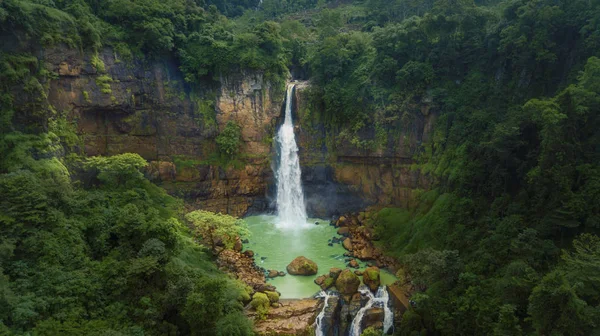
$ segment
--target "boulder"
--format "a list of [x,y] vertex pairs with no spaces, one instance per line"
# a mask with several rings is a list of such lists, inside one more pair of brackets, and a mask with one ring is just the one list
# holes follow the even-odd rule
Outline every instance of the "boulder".
[[318,267],[316,263],[306,258],[307,257],[300,256],[295,259],[287,266],[287,270],[289,274],[294,275],[313,275],[318,273]]
[[363,271],[357,270],[354,271],[354,272],[357,276],[361,276],[363,275]]
[[335,282],[335,286],[339,292],[345,295],[351,295],[357,292],[358,288],[360,285],[360,280],[357,275],[355,275],[350,269],[344,269],[339,275]]
[[326,277],[325,281],[324,281],[320,286],[322,290],[326,290],[333,286],[335,282],[335,280],[334,279],[330,277]]
[[342,271],[340,268],[337,268],[333,267],[335,268],[330,268],[329,272],[329,276],[335,280],[337,280],[337,278]]
[[346,250],[351,251],[352,251],[353,248],[351,239],[350,238],[346,238],[343,242],[343,246]]
[[350,259],[349,265],[348,263],[349,267],[355,268],[359,268],[359,266],[358,262],[354,259],[352,259],[351,261]]
[[234,244],[233,250],[237,252],[241,252],[243,248],[243,245],[241,240],[238,236]]
[[368,309],[367,309],[363,317],[362,324],[363,330],[367,328],[372,327],[380,330],[383,326],[384,314],[384,308],[373,307]]
[[254,252],[251,250],[247,250],[243,252],[243,254],[250,258],[253,258],[254,256]]
[[355,251],[355,256],[360,259],[363,260],[370,260],[374,259],[373,252],[373,247],[367,244],[361,249],[357,251]]
[[347,220],[345,216],[342,216],[337,220],[336,225],[338,227],[345,226]]
[[337,234],[348,237],[350,233],[350,231],[348,227],[341,227],[337,230]]
[[278,276],[282,277],[286,275],[286,273],[282,271],[279,271]]
[[320,286],[324,283],[327,277],[326,275],[322,275],[318,277],[314,280],[314,283]]
[[380,272],[379,268],[375,267],[368,267],[363,273],[363,281],[366,286],[368,286],[371,291],[375,291],[379,288],[380,284]]
[[278,276],[279,276],[279,272],[275,270],[269,270],[268,273],[268,277],[270,278],[274,278]]

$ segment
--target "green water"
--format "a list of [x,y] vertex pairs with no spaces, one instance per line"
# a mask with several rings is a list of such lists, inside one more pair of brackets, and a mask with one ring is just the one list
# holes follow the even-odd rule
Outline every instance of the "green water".
[[[328,247],[328,241],[333,237],[340,237],[336,232],[336,228],[328,225],[328,221],[317,219],[310,219],[308,224],[300,228],[289,229],[277,227],[277,217],[269,215],[259,215],[245,218],[252,235],[248,237],[250,244],[245,244],[244,248],[254,251],[256,263],[268,270],[286,271],[286,266],[294,259],[299,256],[304,256],[318,264],[318,274],[313,276],[295,276],[287,274],[283,277],[268,280],[269,283],[277,287],[283,298],[308,298],[321,290],[313,281],[317,276],[328,273],[330,268],[335,267],[343,269],[347,267],[343,255],[346,251],[341,244],[334,244]],[[382,284],[392,284],[396,279],[392,274],[383,270],[381,274]],[[359,261],[361,271],[366,267],[366,263]],[[314,222],[320,222],[320,225],[315,225]],[[261,261],[261,257],[267,258]]]

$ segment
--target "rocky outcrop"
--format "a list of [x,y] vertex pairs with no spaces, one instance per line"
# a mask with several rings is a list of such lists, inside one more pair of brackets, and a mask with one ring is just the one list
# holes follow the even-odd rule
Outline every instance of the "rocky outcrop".
[[[139,58],[125,59],[112,49],[105,49],[96,54],[69,48],[65,45],[41,49],[38,54],[45,69],[57,75],[48,81],[48,102],[54,111],[66,112],[83,141],[80,151],[88,155],[112,155],[127,152],[137,153],[149,161],[148,177],[165,187],[169,192],[185,199],[189,207],[239,215],[254,211],[259,212],[269,208],[266,199],[268,186],[272,181],[270,162],[271,148],[270,143],[284,97],[281,88],[274,88],[260,72],[244,71],[222,77],[219,82],[208,81],[193,88],[186,83],[175,59],[164,58],[156,61]],[[217,152],[215,138],[230,120],[242,126],[241,165],[226,168],[213,159]],[[16,108],[28,102],[16,101]]]
[[255,331],[260,335],[292,335],[307,336],[311,335],[313,325],[319,312],[324,304],[317,299],[305,299],[301,300],[280,300],[280,305],[276,308],[270,308],[264,320],[258,319],[255,311],[247,309],[246,314],[255,320]]
[[292,261],[287,267],[288,273],[292,275],[312,275],[317,274],[318,270],[317,264],[311,260],[303,256],[299,256]]
[[377,238],[373,230],[369,225],[373,225],[370,222],[373,209],[367,209],[367,211],[359,213],[350,213],[340,217],[334,222],[336,226],[348,230],[348,237],[344,239],[342,244],[348,251],[345,255],[365,261],[369,261],[376,266],[390,268],[393,272],[397,267],[397,261],[392,257],[384,255],[382,251],[374,246],[373,243]]
[[235,251],[226,249],[219,253],[217,259],[216,264],[221,270],[231,274],[234,277],[250,286],[255,292],[270,291],[276,291],[275,287],[266,283],[265,275],[255,263],[253,258],[249,257],[246,255]]

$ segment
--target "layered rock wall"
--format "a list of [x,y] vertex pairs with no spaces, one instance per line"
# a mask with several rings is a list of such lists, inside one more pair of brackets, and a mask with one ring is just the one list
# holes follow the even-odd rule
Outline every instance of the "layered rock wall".
[[[315,115],[322,112],[307,104],[309,84],[304,83],[297,86],[296,94],[298,127],[297,132],[305,192],[308,210],[311,215],[323,217],[359,211],[371,205],[409,207],[413,205],[419,190],[428,188],[430,182],[426,176],[411,168],[414,162],[413,158],[423,142],[428,141],[432,134],[434,121],[437,115],[434,104],[430,102],[421,104],[418,108],[415,118],[408,123],[394,122],[384,127],[386,141],[376,149],[362,149],[344,138],[331,127],[326,127],[315,120]],[[370,124],[357,133],[361,140],[373,141],[377,137]]]
[[[83,141],[81,150],[88,155],[111,155],[129,152],[138,153],[150,162],[149,177],[166,188],[171,193],[184,198],[190,207],[241,215],[251,211],[262,212],[268,207],[267,188],[273,178],[270,165],[271,141],[276,120],[280,116],[284,95],[265,80],[260,72],[245,72],[223,76],[219,82],[207,80],[205,84],[191,87],[185,82],[175,60],[167,59],[152,61],[139,59],[123,60],[110,48],[95,55],[64,47],[45,49],[41,56],[48,70],[58,75],[49,82],[48,101],[56,111],[65,111],[74,123]],[[216,137],[230,120],[241,126],[242,139],[241,154],[232,165],[223,165],[217,156]]]

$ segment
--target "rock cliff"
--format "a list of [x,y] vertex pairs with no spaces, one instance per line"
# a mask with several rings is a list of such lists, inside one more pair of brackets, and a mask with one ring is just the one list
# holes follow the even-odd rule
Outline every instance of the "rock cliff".
[[[41,65],[54,76],[45,84],[49,113],[58,111],[67,115],[74,124],[82,140],[78,150],[87,155],[111,155],[134,151],[149,161],[148,176],[173,194],[184,199],[189,208],[198,208],[237,215],[273,210],[270,189],[274,183],[271,165],[273,136],[282,112],[284,90],[269,83],[261,73],[248,71],[222,76],[218,81],[207,79],[204,84],[192,87],[186,83],[175,59],[150,60],[141,58],[125,59],[109,47],[96,54],[88,53],[62,46],[38,50],[37,54]],[[429,139],[436,113],[430,104],[424,104],[418,117],[407,127],[400,129],[392,124],[386,130],[387,142],[377,150],[360,149],[347,141],[338,139],[321,123],[307,123],[306,92],[307,82],[297,84],[294,108],[307,206],[310,216],[323,217],[360,210],[371,204],[409,206],[414,199],[416,190],[427,187],[428,180],[410,169],[413,155],[421,142]],[[242,142],[241,155],[233,164],[225,165],[218,159],[215,138],[230,120],[241,126]],[[35,121],[25,111],[21,117],[39,126],[43,118]],[[368,129],[360,136],[367,139],[374,136]],[[28,110],[27,99],[22,99],[22,111]]]
[[[207,80],[205,85],[193,88],[186,84],[175,60],[167,59],[152,61],[136,58],[124,61],[113,49],[105,49],[97,55],[82,52],[62,46],[43,50],[40,57],[46,69],[57,74],[48,84],[48,102],[56,111],[65,111],[74,123],[83,141],[81,150],[88,155],[112,155],[127,152],[138,153],[150,162],[148,176],[172,193],[185,199],[190,207],[238,215],[242,215],[250,211],[264,211],[267,207],[266,190],[273,177],[270,164],[271,141],[277,118],[280,114],[284,97],[283,93],[264,79],[261,73],[245,72],[224,76],[218,81]],[[215,138],[228,121],[234,121],[242,127],[242,155],[233,165],[225,166],[215,159],[217,151]]]
[[[426,189],[430,183],[426,177],[411,169],[414,154],[419,150],[419,146],[430,138],[437,113],[435,106],[432,102],[423,102],[418,108],[417,116],[407,124],[399,122],[391,123],[384,128],[385,141],[376,149],[366,149],[358,147],[331,129],[315,121],[314,115],[321,112],[307,106],[309,83],[302,83],[296,88],[297,116],[299,123],[297,132],[305,193],[309,215],[322,217],[358,211],[370,205],[409,207],[414,201],[419,189]],[[373,141],[376,135],[371,124],[367,125],[358,134],[362,140]]]

